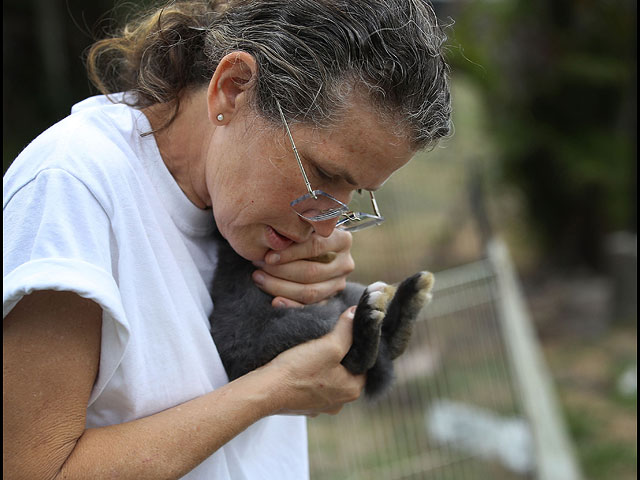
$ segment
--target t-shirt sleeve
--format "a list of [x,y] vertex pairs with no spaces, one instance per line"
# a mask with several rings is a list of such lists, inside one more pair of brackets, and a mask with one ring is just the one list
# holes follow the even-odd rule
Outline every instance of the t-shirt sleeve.
[[38,173],[33,179],[11,192],[4,192],[3,219],[3,319],[23,297],[37,290],[72,291],[99,304],[102,309],[102,345],[99,375],[93,390],[90,403],[97,397],[113,374],[122,359],[129,337],[129,327],[124,311],[117,284],[117,253],[108,214],[92,192],[78,179],[63,169],[47,169]]

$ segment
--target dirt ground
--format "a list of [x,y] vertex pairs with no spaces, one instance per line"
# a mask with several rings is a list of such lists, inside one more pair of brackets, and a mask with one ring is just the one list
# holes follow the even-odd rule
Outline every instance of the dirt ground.
[[605,279],[585,276],[573,276],[568,278],[534,282],[528,286],[527,296],[546,359],[555,381],[556,388],[584,475],[586,479],[635,479],[637,475],[637,390],[625,391],[621,384],[624,374],[635,386],[637,374],[637,319],[611,320],[610,293]]

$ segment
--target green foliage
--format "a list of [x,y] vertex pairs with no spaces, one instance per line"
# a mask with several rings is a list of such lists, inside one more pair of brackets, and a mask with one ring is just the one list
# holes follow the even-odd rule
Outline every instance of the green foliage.
[[595,444],[584,448],[581,452],[581,458],[586,472],[589,472],[589,478],[596,480],[607,480],[613,478],[621,478],[620,475],[629,471],[628,465],[632,465],[637,462],[637,451],[633,446],[622,443],[610,443],[606,444]]
[[483,91],[493,131],[500,145],[504,180],[518,186],[527,198],[530,219],[543,237],[546,247],[545,257],[554,262],[600,266],[602,237],[612,230],[636,228],[636,97],[635,2],[621,0],[608,2],[565,0],[548,0],[536,2],[512,0],[497,2],[472,2],[462,8],[456,19],[454,46],[451,51],[454,71],[468,75],[476,81]]

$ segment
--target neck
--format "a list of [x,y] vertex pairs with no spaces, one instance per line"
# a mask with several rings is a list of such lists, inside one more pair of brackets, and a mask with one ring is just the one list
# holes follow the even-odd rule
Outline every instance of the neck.
[[155,139],[162,158],[169,171],[182,190],[192,203],[198,207],[203,209],[208,207],[208,195],[206,191],[204,178],[205,164],[207,146],[214,129],[208,118],[206,98],[206,88],[183,95],[177,115],[169,126],[161,128],[166,119],[173,113],[173,107],[163,104],[159,104],[143,109],[143,113],[147,116],[153,130]]

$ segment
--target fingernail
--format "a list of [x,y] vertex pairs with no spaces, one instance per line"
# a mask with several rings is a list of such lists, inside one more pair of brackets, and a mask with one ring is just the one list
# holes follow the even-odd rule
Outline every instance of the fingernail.
[[356,310],[357,306],[353,306],[348,309],[346,314],[348,318],[353,318]]
[[281,300],[277,300],[275,303],[275,306],[280,308],[285,307],[287,306],[285,302]]
[[261,272],[257,271],[252,275],[254,282],[255,282],[260,285],[264,283],[265,278],[263,274]]
[[273,254],[269,254],[266,258],[267,263],[272,264],[272,265],[278,263],[280,260],[280,255],[276,253],[271,253]]

